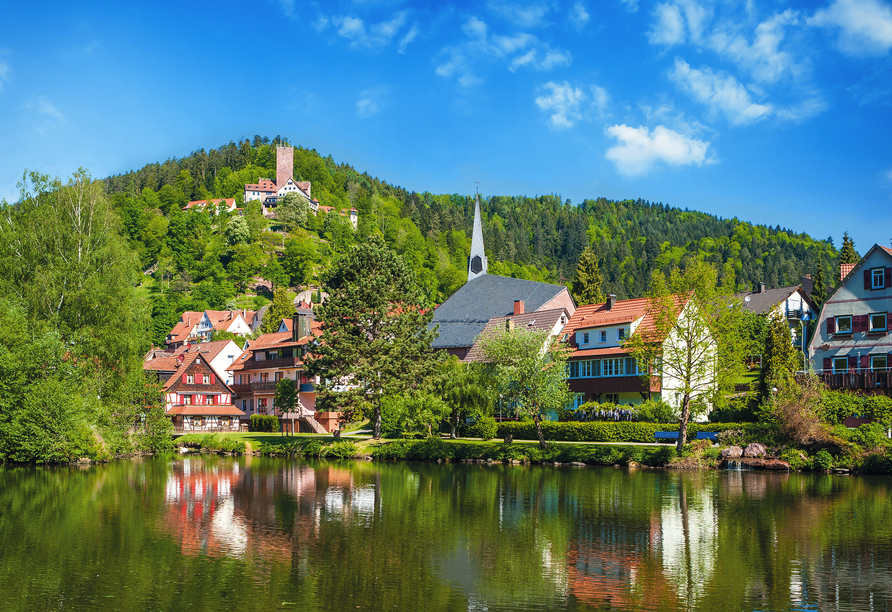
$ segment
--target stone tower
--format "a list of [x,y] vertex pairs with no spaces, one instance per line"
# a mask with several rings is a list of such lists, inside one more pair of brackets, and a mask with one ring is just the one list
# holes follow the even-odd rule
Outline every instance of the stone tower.
[[475,212],[468,269],[468,282],[486,274],[488,267],[484,249],[482,226],[479,197],[478,193],[475,203]]
[[289,146],[277,146],[276,151],[276,186],[281,188],[288,179],[293,178],[293,147]]

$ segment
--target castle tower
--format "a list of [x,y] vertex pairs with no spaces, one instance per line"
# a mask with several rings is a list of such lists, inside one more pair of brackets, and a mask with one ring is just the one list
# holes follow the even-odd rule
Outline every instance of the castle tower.
[[277,146],[276,151],[276,183],[277,187],[282,187],[288,179],[293,178],[293,147],[289,146]]
[[472,238],[468,269],[468,282],[486,274],[488,266],[484,250],[479,194],[478,193],[475,203],[475,213],[473,227]]

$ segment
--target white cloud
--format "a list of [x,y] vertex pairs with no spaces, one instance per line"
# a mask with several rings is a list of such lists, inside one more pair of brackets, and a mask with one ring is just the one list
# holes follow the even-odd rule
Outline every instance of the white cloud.
[[648,35],[649,41],[653,44],[658,44],[670,46],[684,42],[685,38],[685,32],[684,21],[678,6],[666,4],[660,4],[655,8],[654,13],[656,21]]
[[749,91],[733,76],[714,72],[709,68],[697,69],[691,68],[684,60],[676,58],[674,66],[668,75],[672,80],[697,100],[724,114],[732,124],[741,125],[753,123],[769,116],[773,110],[772,105],[758,104],[753,101]]
[[294,4],[294,0],[279,0],[279,3],[282,10],[286,17],[292,18],[295,17]]
[[892,45],[892,7],[878,0],[834,0],[829,7],[819,10],[806,22],[810,25],[822,27],[839,28],[838,46],[843,53],[857,57],[887,54]]
[[545,17],[550,9],[545,2],[534,2],[524,3],[510,2],[503,0],[491,0],[486,4],[490,10],[507,21],[522,28],[530,28],[542,26],[546,23]]
[[317,20],[312,23],[313,27],[317,32],[321,32],[327,28],[330,23],[329,18],[323,15],[320,15]]
[[549,92],[535,99],[536,104],[542,109],[551,113],[549,120],[551,126],[556,129],[565,129],[573,126],[574,122],[582,119],[582,105],[586,99],[585,93],[580,89],[572,86],[566,81],[561,84],[549,82],[541,87],[545,89]]
[[400,39],[398,46],[398,53],[404,53],[406,48],[408,44],[416,38],[419,33],[419,29],[417,24],[413,24],[409,31]]
[[570,10],[570,20],[576,30],[581,31],[590,20],[590,16],[582,2],[578,0]]
[[622,3],[626,5],[629,12],[637,12],[638,8],[638,0],[621,0]]
[[23,104],[23,108],[47,115],[53,118],[60,119],[62,118],[62,114],[49,100],[46,96],[38,96],[37,98]]
[[496,60],[505,63],[510,71],[515,72],[523,67],[541,71],[548,71],[560,66],[570,65],[572,58],[569,52],[558,49],[553,49],[534,35],[526,32],[520,32],[512,35],[490,34],[488,25],[476,16],[471,16],[460,26],[464,34],[470,39],[456,46],[444,47],[438,55],[442,58],[435,70],[438,75],[446,77],[456,77],[465,88],[481,83],[482,79],[475,74],[482,64]]
[[785,74],[795,68],[794,61],[791,55],[779,49],[784,39],[787,27],[798,24],[798,13],[789,9],[758,24],[754,31],[752,45],[748,42],[747,38],[731,29],[737,27],[727,23],[708,38],[708,46],[738,64],[746,67],[758,82],[776,82]]
[[365,90],[361,92],[356,104],[356,113],[358,117],[363,118],[371,117],[379,112],[385,104],[386,98],[388,91],[386,87],[381,86],[374,88]]
[[648,174],[657,164],[662,163],[675,167],[716,163],[708,155],[709,143],[677,132],[661,125],[656,127],[652,132],[645,126],[633,128],[623,124],[606,128],[607,135],[616,139],[620,144],[609,149],[605,154],[605,158],[615,163],[618,171],[625,176],[638,176]]
[[351,16],[333,19],[334,23],[338,26],[338,35],[351,41],[350,46],[366,48],[383,47],[389,45],[407,21],[407,10],[397,12],[390,20],[375,24],[371,24],[367,27],[362,19]]
[[551,113],[548,122],[551,127],[558,130],[570,128],[578,121],[585,119],[590,120],[594,114],[602,115],[607,106],[609,99],[608,93],[604,88],[597,86],[592,86],[589,93],[565,81],[561,83],[549,82],[540,87],[541,95],[535,99],[535,103],[544,111]]
[[889,169],[884,175],[887,180],[891,182],[892,182],[892,169]]
[[9,76],[10,70],[8,63],[2,59],[0,59],[0,91],[2,91],[4,81],[7,81]]

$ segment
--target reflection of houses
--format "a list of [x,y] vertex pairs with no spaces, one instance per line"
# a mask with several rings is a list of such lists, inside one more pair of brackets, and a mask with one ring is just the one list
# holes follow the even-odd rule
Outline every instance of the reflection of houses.
[[240,418],[245,414],[232,403],[232,391],[199,352],[186,352],[173,357],[177,362],[177,366],[163,385],[162,390],[164,397],[166,414],[170,416],[177,430],[188,431],[238,431],[240,427]]
[[[236,395],[236,402],[246,414],[276,415],[285,420],[298,420],[311,430],[321,434],[327,431],[314,420],[315,408],[315,379],[306,373],[304,359],[316,337],[320,334],[320,324],[315,321],[311,311],[302,311],[295,314],[291,322],[291,330],[263,335],[246,343],[244,352],[228,368],[234,379],[232,387]],[[298,400],[294,412],[285,413],[274,405],[276,384],[283,379],[293,380],[297,388]]]
[[192,311],[187,311],[182,314],[180,319],[167,336],[166,345],[168,349],[175,349],[188,342],[205,342],[212,338],[214,331],[227,332],[244,336],[252,333],[257,313],[249,310],[218,311],[207,310],[202,312]]
[[[649,399],[662,399],[674,407],[680,406],[679,382],[666,373],[651,376],[648,383],[643,381],[636,360],[632,357],[630,349],[625,346],[626,340],[639,333],[652,334],[655,330],[650,298],[641,298],[617,301],[611,294],[605,303],[581,306],[577,309],[564,329],[563,335],[571,352],[568,361],[569,387],[576,395],[574,402],[576,407],[586,402],[637,404]],[[681,317],[697,316],[694,301],[675,299]],[[673,332],[662,340],[664,353],[684,347]],[[715,378],[710,373],[704,373],[704,379]]]
[[[431,343],[434,349],[444,350],[463,359],[468,355],[477,337],[492,319],[520,314],[531,314],[558,309],[565,309],[570,316],[575,310],[575,304],[566,287],[550,284],[487,274],[488,264],[484,251],[479,195],[476,202],[471,248],[468,271],[468,282],[435,309],[431,327],[438,327],[439,336]],[[519,314],[515,309],[520,306]]]
[[818,326],[809,346],[813,367],[831,388],[856,390],[870,394],[889,394],[892,389],[892,374],[890,368],[892,357],[892,340],[889,333],[892,322],[892,249],[875,244],[857,265],[842,265],[840,285],[832,292],[824,304],[818,319]]

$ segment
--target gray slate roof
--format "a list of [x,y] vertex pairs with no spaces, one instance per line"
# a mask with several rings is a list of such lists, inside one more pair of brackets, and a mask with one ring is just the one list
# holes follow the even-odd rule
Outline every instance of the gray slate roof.
[[512,315],[494,318],[490,320],[475,341],[469,352],[463,361],[468,362],[483,360],[483,351],[480,345],[480,340],[505,328],[507,320],[513,320],[516,329],[522,332],[526,330],[549,331],[553,330],[563,315],[565,322],[569,320],[569,314],[565,308],[558,308],[541,311],[529,312],[522,315]]
[[[757,291],[753,291],[735,294],[735,296],[744,300],[743,305],[743,309],[758,314],[763,314],[767,313],[796,292],[801,287],[798,285],[764,290],[761,294]],[[747,296],[750,300],[746,300]]]
[[492,318],[513,314],[514,300],[524,300],[526,313],[537,310],[565,290],[564,286],[485,274],[466,283],[444,302],[435,309],[431,327],[439,325],[439,336],[431,345],[436,349],[471,347],[475,339]]

